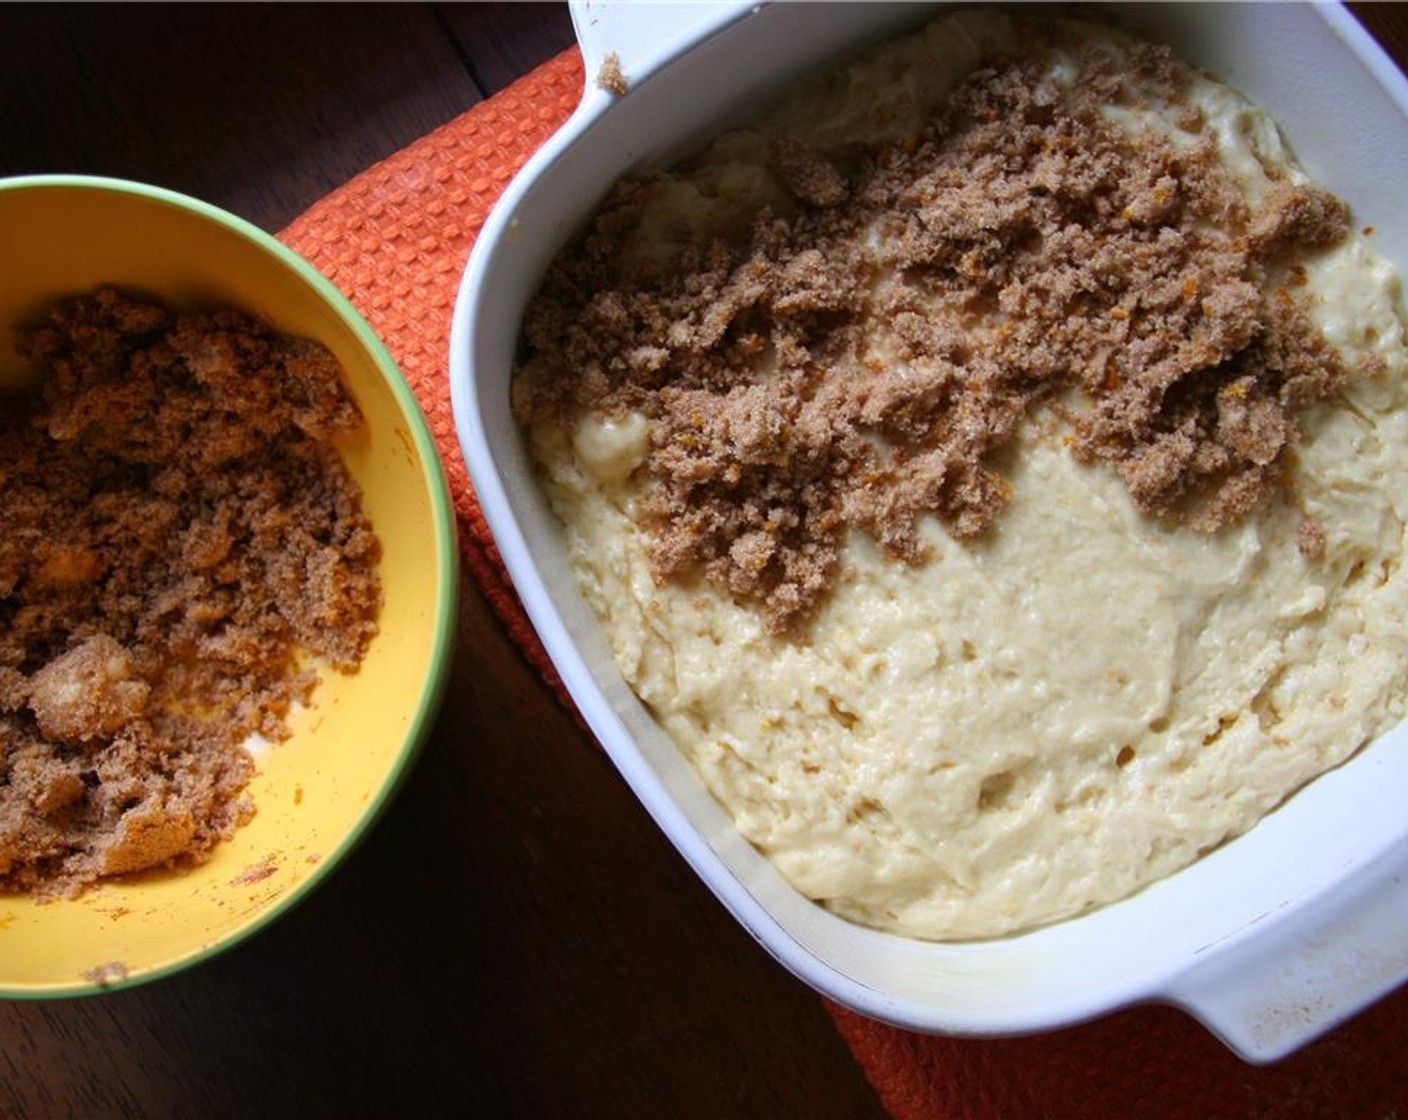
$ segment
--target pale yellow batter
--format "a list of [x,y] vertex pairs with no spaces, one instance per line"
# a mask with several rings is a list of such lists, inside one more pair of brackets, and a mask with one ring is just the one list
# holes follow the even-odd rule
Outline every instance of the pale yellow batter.
[[[638,476],[650,439],[645,417],[584,418],[570,437],[548,424],[530,432],[553,506],[564,521],[581,588],[602,621],[622,671],[745,834],[799,890],[850,919],[926,939],[1001,936],[1123,897],[1245,830],[1309,779],[1344,759],[1401,717],[1408,678],[1408,582],[1401,565],[1408,508],[1408,411],[1404,407],[1405,350],[1397,275],[1359,236],[1305,264],[1313,318],[1351,366],[1365,354],[1382,360],[1382,373],[1354,378],[1340,400],[1314,408],[1293,461],[1293,500],[1273,500],[1248,520],[1210,535],[1140,515],[1113,470],[1076,463],[1064,444],[1065,424],[1045,409],[1025,421],[1018,449],[1004,466],[1012,497],[995,528],[977,540],[955,541],[934,518],[920,526],[932,555],[922,566],[896,563],[858,532],[846,538],[841,577],[800,638],[770,634],[756,611],[703,582],[658,582],[650,573],[648,537],[637,522]],[[938,24],[839,75],[819,79],[768,118],[769,126],[827,142],[882,126],[900,136],[974,64],[981,46],[1011,34],[1004,16],[970,13]],[[647,254],[772,190],[754,133],[724,139],[691,180],[671,179],[642,223],[636,251]],[[1255,201],[1272,178],[1299,175],[1273,124],[1229,90],[1200,78],[1191,98],[1216,126],[1221,157]],[[1123,127],[1178,133],[1152,110],[1110,110]],[[1323,530],[1324,553],[1307,560],[1296,531],[1309,518]]]

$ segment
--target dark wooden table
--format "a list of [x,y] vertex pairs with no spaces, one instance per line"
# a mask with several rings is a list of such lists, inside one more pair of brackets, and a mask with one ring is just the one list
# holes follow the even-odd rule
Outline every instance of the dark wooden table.
[[[251,941],[182,976],[89,1000],[0,1004],[0,1117],[380,1115],[881,1117],[882,1110],[816,997],[790,977],[736,926],[664,841],[601,754],[593,749],[509,642],[475,587],[466,580],[458,623],[458,649],[445,707],[408,786],[367,841],[313,898]],[[502,87],[571,43],[571,24],[561,4],[388,5],[0,5],[0,175],[65,170],[136,178],[203,197],[274,232],[331,189]],[[1408,57],[1408,9],[1382,3],[1357,11],[1400,61]]]

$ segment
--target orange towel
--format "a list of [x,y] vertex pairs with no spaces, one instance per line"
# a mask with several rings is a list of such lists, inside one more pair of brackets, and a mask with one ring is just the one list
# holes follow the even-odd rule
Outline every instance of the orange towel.
[[[1266,1069],[1243,1065],[1184,1014],[1165,1008],[1137,1008],[1100,1021],[1029,1039],[980,1041],[930,1038],[884,1026],[828,1004],[839,1029],[890,1112],[900,1120],[1088,1120],[1094,1117],[1196,1120],[1408,1120],[1408,995],[1406,988],[1288,1060]],[[491,206],[516,170],[568,116],[579,100],[583,77],[580,57],[573,49],[346,184],[292,223],[280,236],[325,273],[357,306],[390,348],[420,401],[444,459],[458,515],[466,565],[525,654],[561,694],[560,685],[510,587],[464,470],[451,414],[446,356],[452,307],[468,252]]]

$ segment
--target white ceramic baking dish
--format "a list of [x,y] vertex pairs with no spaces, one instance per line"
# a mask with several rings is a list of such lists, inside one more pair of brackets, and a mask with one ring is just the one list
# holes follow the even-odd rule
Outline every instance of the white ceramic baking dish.
[[[580,1],[573,11],[588,76],[582,106],[508,187],[473,250],[455,309],[450,360],[456,422],[472,481],[518,593],[576,704],[647,810],[726,907],[779,961],[817,990],[863,1014],[920,1031],[980,1036],[1044,1031],[1147,1000],[1186,1008],[1247,1060],[1267,1062],[1291,1051],[1408,979],[1408,728],[1399,728],[1311,785],[1244,836],[1126,901],[1029,934],[978,943],[931,944],[863,929],[833,916],[800,896],[746,843],[623,682],[589,610],[575,592],[560,532],[537,487],[510,412],[508,386],[520,316],[548,261],[620,175],[667,161],[735,119],[787,79],[885,34],[922,21],[928,13],[911,4],[622,5]],[[1182,55],[1248,94],[1278,118],[1309,171],[1349,201],[1388,258],[1408,265],[1408,213],[1400,204],[1408,173],[1408,81],[1343,8],[1295,4],[1134,4],[1120,10],[1127,27],[1172,44]],[[592,82],[607,51],[618,54],[630,92],[614,98]]]

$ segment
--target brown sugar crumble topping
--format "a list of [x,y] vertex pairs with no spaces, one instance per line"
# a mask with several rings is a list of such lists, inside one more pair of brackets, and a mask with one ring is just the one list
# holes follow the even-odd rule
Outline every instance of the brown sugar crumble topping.
[[231,310],[181,314],[107,289],[58,305],[45,325],[20,336],[20,352],[42,372],[36,391],[0,404],[0,890],[71,896],[98,879],[159,866],[199,863],[255,811],[245,791],[255,766],[242,744],[252,735],[286,739],[291,707],[310,698],[318,674],[304,662],[307,653],[344,672],[355,669],[376,629],[379,545],[360,507],[360,493],[330,441],[361,423],[330,352],[315,343],[280,336],[251,316]]
[[[789,137],[769,138],[769,172],[780,188],[778,201],[685,242],[667,263],[629,250],[661,175],[618,185],[584,236],[555,260],[527,316],[514,405],[521,422],[573,425],[584,415],[645,414],[652,442],[640,476],[657,580],[702,576],[759,609],[777,634],[803,624],[836,576],[843,534],[859,528],[901,562],[924,558],[916,519],[932,512],[960,539],[990,530],[1011,488],[995,465],[1033,409],[1045,404],[1071,424],[1070,448],[1080,461],[1115,469],[1141,512],[1209,533],[1245,517],[1283,482],[1301,410],[1336,393],[1348,372],[1308,319],[1292,271],[1296,256],[1334,243],[1347,233],[1347,208],[1324,191],[1279,180],[1254,209],[1217,160],[1213,132],[1187,98],[1185,72],[1166,48],[1141,43],[1120,59],[1042,20],[1018,21],[1024,48],[976,69],[914,139],[821,152]],[[1163,102],[1188,143],[1121,132],[1104,110]],[[1046,76],[1054,45],[1080,55],[1080,79],[1066,88]],[[1277,267],[1293,278],[1280,286],[1266,282]],[[1309,529],[1301,546],[1311,556],[1318,549]]]

